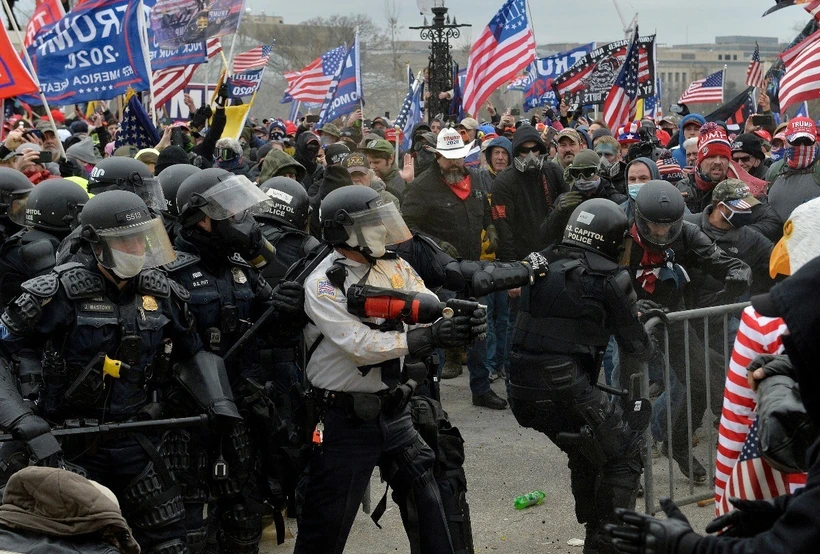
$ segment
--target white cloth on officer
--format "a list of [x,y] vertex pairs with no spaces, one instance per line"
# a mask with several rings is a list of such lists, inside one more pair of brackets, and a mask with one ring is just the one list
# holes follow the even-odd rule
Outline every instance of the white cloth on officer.
[[[346,290],[351,284],[357,284],[367,272],[370,266],[345,258],[335,251],[318,265],[305,281],[305,311],[312,322],[304,328],[305,343],[309,349],[321,334],[324,338],[312,355],[307,365],[307,376],[313,386],[324,389],[347,392],[377,392],[386,388],[381,378],[381,369],[375,368],[363,376],[357,367],[383,362],[408,355],[406,332],[393,331],[383,332],[370,328],[358,318],[348,312],[346,296],[331,283],[325,274],[335,260],[339,260],[349,270],[344,285]],[[368,275],[366,284],[377,287],[423,292],[436,296],[425,287],[423,282],[412,267],[401,258],[387,260],[379,259]],[[368,322],[379,324],[383,319],[370,318]]]

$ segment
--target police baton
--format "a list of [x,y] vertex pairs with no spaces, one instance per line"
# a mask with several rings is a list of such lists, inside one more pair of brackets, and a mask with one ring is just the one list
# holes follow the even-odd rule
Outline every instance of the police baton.
[[[51,434],[56,437],[128,431],[135,432],[150,430],[190,427],[208,424],[209,418],[205,413],[196,416],[155,420],[135,421],[116,423],[96,424],[96,420],[72,420],[77,424],[73,426],[70,419],[66,426],[51,429]],[[20,440],[11,434],[0,434],[0,442]],[[94,422],[88,426],[85,422]]]

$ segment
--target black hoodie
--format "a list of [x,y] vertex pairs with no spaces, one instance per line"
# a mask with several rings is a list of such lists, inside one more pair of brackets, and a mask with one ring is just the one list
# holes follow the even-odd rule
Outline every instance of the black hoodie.
[[493,221],[499,234],[500,242],[496,255],[498,260],[520,260],[532,252],[543,250],[547,245],[543,243],[540,231],[541,225],[553,209],[553,204],[558,195],[569,190],[563,179],[563,173],[560,167],[546,158],[547,149],[535,128],[523,124],[513,135],[513,153],[514,159],[523,143],[534,140],[540,147],[542,165],[540,170],[533,170],[522,173],[515,168],[513,163],[498,175],[494,183],[492,199],[492,213]]
[[318,165],[315,160],[315,156],[312,160],[307,150],[307,145],[310,141],[315,140],[320,144],[319,137],[312,132],[306,131],[299,134],[296,140],[294,159],[302,165],[306,169],[306,174],[301,181],[306,191],[310,189],[310,187],[313,182],[313,176],[317,169]]

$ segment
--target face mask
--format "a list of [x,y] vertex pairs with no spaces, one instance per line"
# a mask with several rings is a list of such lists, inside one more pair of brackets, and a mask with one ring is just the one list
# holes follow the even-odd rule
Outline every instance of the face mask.
[[420,150],[416,155],[415,166],[420,170],[429,167],[435,160],[435,154],[432,153],[425,150]]
[[308,144],[305,148],[305,150],[310,160],[314,160],[318,155],[319,150],[320,146],[317,142],[313,142]]
[[753,222],[752,211],[735,211],[729,207],[730,213],[728,216],[721,210],[721,214],[726,221],[735,228],[739,228],[745,225],[747,225]]
[[114,262],[113,273],[122,279],[129,279],[134,277],[142,270],[145,260],[145,254],[139,255],[131,254],[112,249],[112,257]]
[[588,180],[576,179],[573,184],[573,188],[582,193],[589,194],[595,192],[599,187],[602,179],[598,178],[593,180]]
[[814,162],[816,155],[816,145],[798,145],[785,149],[785,157],[788,164],[792,169],[804,169],[810,167]]
[[785,148],[780,148],[776,149],[772,149],[770,155],[771,153],[771,160],[774,162],[778,161],[782,159],[785,153]]
[[641,182],[639,183],[633,183],[628,185],[627,188],[628,196],[633,200],[635,200],[641,188],[645,183]]
[[347,244],[354,247],[358,246],[368,254],[374,258],[380,258],[384,256],[386,252],[386,242],[388,234],[386,227],[381,225],[372,225],[362,228],[357,235],[352,236]]
[[516,157],[514,161],[514,165],[519,172],[526,172],[531,170],[540,169],[541,161],[539,155],[535,152],[529,152],[524,158]]

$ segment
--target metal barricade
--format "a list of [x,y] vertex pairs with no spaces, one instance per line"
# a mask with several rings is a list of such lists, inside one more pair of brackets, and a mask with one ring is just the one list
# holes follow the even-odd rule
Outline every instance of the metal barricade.
[[[666,436],[668,447],[668,493],[662,495],[671,497],[679,506],[706,500],[714,497],[714,475],[717,431],[711,423],[712,405],[711,399],[713,371],[720,371],[720,390],[721,398],[734,340],[729,327],[730,316],[739,315],[749,302],[668,313],[666,325],[658,316],[646,322],[645,327],[648,333],[655,334],[657,325],[663,325],[663,341],[658,346],[664,350],[664,388],[666,392]],[[688,496],[676,495],[676,488],[682,487],[674,481],[682,476],[674,459],[674,449],[683,445],[675,445],[673,439],[673,419],[672,370],[686,378],[680,382],[685,391],[687,435],[688,485]],[[702,421],[693,421],[692,402],[693,394],[705,394],[706,404],[704,414],[708,457],[704,464],[707,471],[707,481],[701,486],[705,490],[696,493],[693,477],[693,455],[692,436]],[[645,431],[644,496],[646,513],[653,514],[662,511],[655,497],[656,493],[655,470],[652,457],[653,441],[650,425]],[[683,344],[672,345],[683,348],[684,368],[672,368],[670,362],[670,337],[669,326],[677,323],[682,323]],[[705,391],[691,391],[693,356],[703,356]],[[630,390],[638,390],[636,380],[640,380],[641,397],[649,399],[649,365],[645,364],[641,375],[631,375]],[[710,318],[722,318],[722,345],[717,350],[710,346]],[[698,341],[703,343],[703,352],[691,352],[690,343],[694,339],[689,336],[695,330]],[[720,354],[722,349],[723,360],[721,367],[715,367],[714,356]],[[653,415],[658,405],[657,400],[653,406]],[[703,324],[699,327],[693,325],[699,321]],[[680,329],[676,329],[676,334],[680,335]]]

